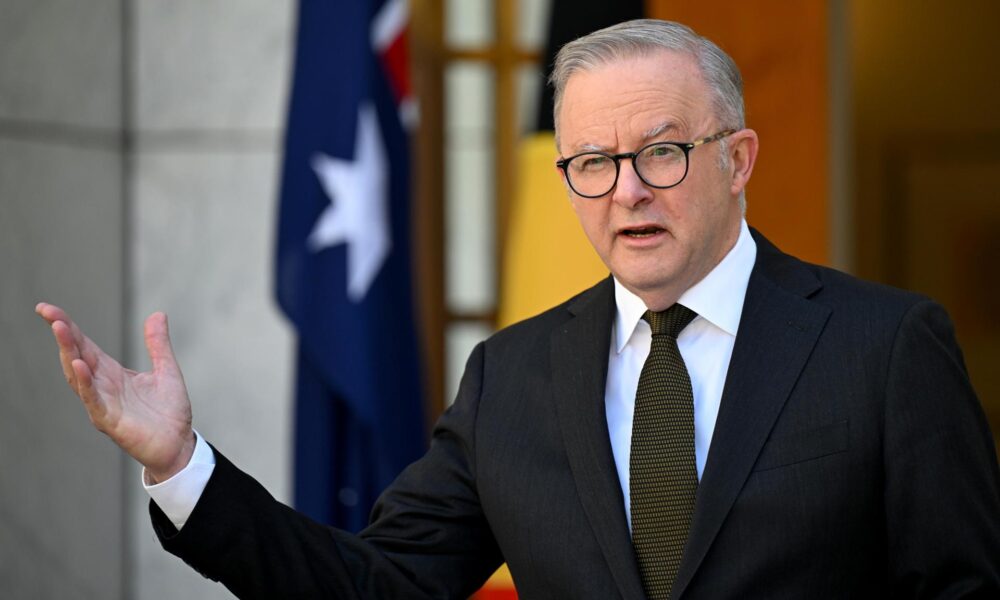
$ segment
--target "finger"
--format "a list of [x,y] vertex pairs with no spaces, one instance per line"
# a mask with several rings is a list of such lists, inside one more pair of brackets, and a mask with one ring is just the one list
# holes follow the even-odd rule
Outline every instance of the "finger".
[[39,303],[36,307],[36,312],[51,324],[57,321],[62,321],[68,326],[70,331],[75,339],[77,346],[82,347],[89,341],[72,318],[62,309],[57,306],[45,303]]
[[88,343],[92,343],[83,333],[75,321],[69,319],[68,323],[74,336],[77,340],[78,345],[83,346]]
[[80,358],[78,348],[67,324],[62,321],[55,321],[51,327],[54,336],[59,349],[59,357],[63,372],[68,384],[75,390],[77,385],[74,371],[71,365],[72,361]]
[[52,326],[60,347],[60,359],[63,365],[64,373],[68,370],[68,362],[78,358],[84,360],[92,372],[97,370],[98,356],[102,351],[85,336],[80,336],[74,333],[72,325],[61,321],[55,321]]
[[51,325],[54,321],[58,320],[70,322],[71,320],[66,312],[57,306],[43,302],[39,302],[35,308],[35,312],[44,319]]
[[81,358],[86,361],[92,371],[97,370],[99,359],[103,352],[96,344],[81,332],[74,322],[71,326],[71,330],[74,334],[74,339],[76,339]]
[[62,308],[42,302],[36,305],[35,312],[51,324],[60,321],[66,324],[77,348],[78,356],[86,361],[91,370],[96,370],[100,358],[103,353],[99,346],[82,333],[79,327]]
[[161,372],[174,373],[179,371],[173,351],[169,335],[167,317],[163,312],[155,312],[147,318],[144,325],[144,333],[145,343],[152,365],[154,372]]
[[74,373],[77,385],[77,392],[83,403],[93,423],[100,429],[103,427],[103,423],[106,412],[106,408],[100,399],[93,385],[93,375],[87,363],[79,358],[72,361],[71,366]]
[[57,306],[45,303],[39,303],[36,307],[36,312],[52,326],[57,322],[62,322],[66,327],[73,339],[74,344],[80,349],[86,339],[83,335],[79,328],[66,312]]

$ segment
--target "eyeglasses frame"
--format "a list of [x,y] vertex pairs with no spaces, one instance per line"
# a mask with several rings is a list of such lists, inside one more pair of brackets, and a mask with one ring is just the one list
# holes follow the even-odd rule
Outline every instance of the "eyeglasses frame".
[[[696,147],[722,139],[737,132],[737,129],[727,129],[710,136],[690,142],[662,141],[650,143],[633,152],[614,154],[596,151],[590,151],[582,152],[566,158],[561,158],[556,161],[556,167],[563,171],[566,180],[573,192],[582,197],[594,199],[602,197],[613,191],[616,186],[620,173],[621,159],[629,159],[633,161],[633,168],[636,174],[644,184],[656,189],[667,189],[678,186],[685,180],[690,168],[690,152]],[[652,184],[643,177],[639,170],[634,168],[634,159],[649,147],[663,144],[668,144],[679,147],[683,151],[685,158],[685,167],[684,174],[676,183],[665,186],[660,186]],[[573,185],[566,168],[570,161],[581,156],[593,154],[602,155],[614,161],[616,169],[615,177],[611,186],[606,192],[596,195],[588,195],[580,193]]]

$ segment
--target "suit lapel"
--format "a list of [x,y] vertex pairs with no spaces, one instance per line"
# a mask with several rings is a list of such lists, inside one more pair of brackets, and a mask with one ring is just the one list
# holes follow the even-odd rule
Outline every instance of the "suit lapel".
[[625,517],[624,502],[609,440],[604,397],[611,329],[614,312],[613,282],[609,278],[570,304],[569,309],[575,316],[552,333],[553,386],[557,411],[570,465],[582,504],[623,598],[640,600],[644,596]]
[[829,316],[829,309],[805,298],[820,288],[819,281],[797,260],[781,253],[758,234],[754,236],[758,246],[758,256],[749,282],[739,329],[728,372],[707,463],[699,487],[691,530],[673,592],[674,599],[680,597],[701,563],[745,482],[770,432],[805,364]]

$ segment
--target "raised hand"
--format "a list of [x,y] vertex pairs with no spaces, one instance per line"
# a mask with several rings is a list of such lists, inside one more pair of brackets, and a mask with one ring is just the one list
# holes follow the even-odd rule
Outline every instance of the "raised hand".
[[47,303],[39,303],[34,311],[49,323],[58,345],[61,365],[67,382],[82,401],[92,423],[131,456],[145,466],[153,481],[163,481],[181,470],[189,461],[195,447],[195,439],[191,424],[191,407],[183,378],[170,344],[166,315],[159,312],[149,315],[144,324],[145,344],[152,363],[152,371],[137,372],[123,367],[86,336],[61,308]]

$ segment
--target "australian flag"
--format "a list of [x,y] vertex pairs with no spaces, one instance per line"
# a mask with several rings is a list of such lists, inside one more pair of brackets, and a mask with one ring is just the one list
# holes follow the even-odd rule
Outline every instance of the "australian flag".
[[408,17],[406,0],[300,0],[297,45],[281,187],[276,273],[278,303],[298,331],[294,485],[295,507],[318,521],[355,531],[364,526],[376,497],[405,466],[425,451],[422,381],[417,349],[416,316],[411,278],[409,137],[405,126],[414,110],[408,80],[405,34]]

